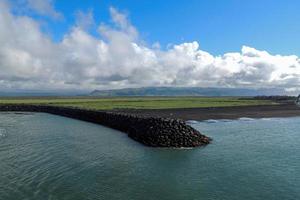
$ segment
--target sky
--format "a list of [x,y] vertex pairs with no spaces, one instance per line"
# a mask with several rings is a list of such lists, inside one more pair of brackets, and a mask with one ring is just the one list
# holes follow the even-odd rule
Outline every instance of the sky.
[[300,91],[300,12],[300,1],[294,0],[254,0],[250,1],[230,0],[192,0],[188,1],[182,0],[150,0],[86,0],[0,0],[0,91],[27,90],[80,90],[87,91],[97,89],[109,89],[131,87],[154,86],[222,87],[235,88],[283,88],[287,91]]

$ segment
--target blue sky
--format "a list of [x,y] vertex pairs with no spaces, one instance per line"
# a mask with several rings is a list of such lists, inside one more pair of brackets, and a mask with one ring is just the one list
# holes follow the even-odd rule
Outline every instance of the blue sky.
[[251,88],[278,88],[295,93],[300,92],[300,21],[300,1],[292,0],[254,0],[250,1],[234,0],[172,0],[121,0],[16,0],[0,0],[0,90],[85,90],[156,86]]
[[55,8],[65,16],[65,20],[59,21],[50,21],[50,30],[56,40],[60,40],[63,35],[73,24],[75,19],[73,14],[78,10],[93,10],[96,23],[105,22],[110,22],[110,18],[108,10],[109,6],[114,6],[120,10],[129,13],[129,17],[134,26],[138,29],[141,35],[142,39],[149,43],[160,42],[164,48],[169,44],[177,44],[187,41],[199,41],[201,48],[215,55],[222,54],[226,52],[237,51],[244,45],[253,46],[259,49],[263,49],[275,54],[293,54],[300,55],[300,39],[299,35],[300,31],[300,1],[294,0],[277,1],[271,0],[254,0],[250,1],[232,0],[175,0],[143,0],[90,0],[86,1],[78,0],[72,0],[71,4],[69,0],[55,0]]

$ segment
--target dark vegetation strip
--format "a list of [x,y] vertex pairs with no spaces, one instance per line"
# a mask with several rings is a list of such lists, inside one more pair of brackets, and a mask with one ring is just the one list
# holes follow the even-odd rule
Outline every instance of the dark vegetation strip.
[[43,112],[91,122],[109,127],[127,133],[129,137],[145,145],[153,147],[174,147],[178,148],[183,147],[195,147],[209,144],[211,139],[202,134],[188,125],[184,121],[168,118],[139,116],[133,114],[99,111],[54,106],[38,105],[29,105],[25,104],[21,105],[12,104],[10,105],[0,105],[0,111],[29,112]]

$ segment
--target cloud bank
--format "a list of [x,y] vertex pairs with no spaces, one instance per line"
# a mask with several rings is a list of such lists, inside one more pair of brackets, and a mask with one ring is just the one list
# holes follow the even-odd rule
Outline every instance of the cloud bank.
[[[287,56],[281,55],[272,55],[265,51],[258,50],[244,45],[240,52],[227,53],[220,56],[214,56],[202,50],[197,42],[188,42],[172,46],[166,50],[160,49],[158,44],[148,45],[140,38],[138,30],[131,24],[126,15],[113,8],[109,9],[113,23],[109,25],[103,23],[97,25],[98,37],[89,33],[88,27],[95,24],[91,10],[87,13],[80,11],[76,14],[78,19],[69,32],[66,33],[60,42],[55,42],[45,33],[41,29],[39,22],[25,15],[14,15],[9,6],[4,2],[0,0],[0,89],[37,89],[41,90],[68,89],[86,90],[116,88],[148,86],[176,86],[260,88],[272,88],[276,87],[284,88],[288,91],[298,91],[300,83],[300,58],[294,55]],[[41,14],[47,14],[55,18],[60,16],[59,12],[55,11],[51,4],[39,4],[40,0],[27,0],[36,6],[32,8],[40,10]]]

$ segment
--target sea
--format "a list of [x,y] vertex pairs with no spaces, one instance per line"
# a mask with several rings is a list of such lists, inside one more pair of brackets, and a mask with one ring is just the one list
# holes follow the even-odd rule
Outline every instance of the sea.
[[243,118],[236,120],[209,120],[200,122],[194,121],[187,122],[192,126],[213,139],[212,143],[204,147],[187,149],[149,148],[131,139],[124,133],[95,124],[53,115],[41,113],[23,113],[1,112],[0,117],[0,200],[138,200],[300,200],[300,118],[269,118],[259,119]]

